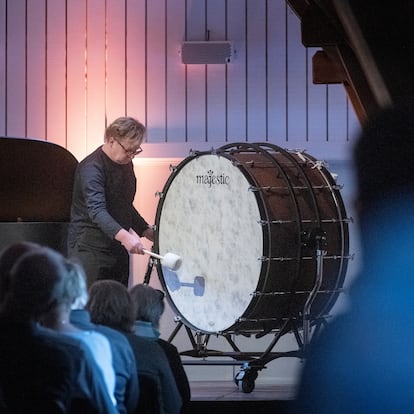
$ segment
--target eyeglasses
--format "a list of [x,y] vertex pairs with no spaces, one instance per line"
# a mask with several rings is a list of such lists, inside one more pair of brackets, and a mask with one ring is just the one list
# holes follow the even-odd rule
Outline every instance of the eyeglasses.
[[129,150],[124,147],[124,146],[120,141],[116,140],[115,140],[122,148],[126,154],[127,155],[131,157],[133,157],[139,154],[144,150],[140,147],[137,149],[133,151],[134,150]]

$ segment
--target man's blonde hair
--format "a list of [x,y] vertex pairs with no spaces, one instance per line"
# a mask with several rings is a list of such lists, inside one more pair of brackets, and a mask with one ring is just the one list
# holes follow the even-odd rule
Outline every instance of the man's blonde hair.
[[104,139],[107,143],[110,137],[120,141],[128,141],[141,144],[146,134],[146,127],[142,123],[135,119],[131,117],[119,117],[112,122],[106,129]]

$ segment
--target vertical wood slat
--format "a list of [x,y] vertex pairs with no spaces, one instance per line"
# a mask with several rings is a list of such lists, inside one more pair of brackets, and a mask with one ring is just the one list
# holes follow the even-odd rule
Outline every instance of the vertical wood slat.
[[146,0],[128,0],[126,7],[126,102],[126,113],[137,118],[145,124],[147,123],[146,114],[146,57],[147,53],[146,36]]
[[67,146],[75,156],[79,160],[83,158],[87,151],[86,118],[87,120],[86,103],[86,35],[86,6],[87,0],[70,0],[67,3],[67,101],[66,111],[67,115]]
[[27,83],[26,87],[27,99],[26,122],[26,131],[25,136],[36,138],[42,138],[46,137],[46,38],[45,28],[46,22],[46,5],[45,0],[34,0],[27,3]]
[[[187,136],[189,142],[203,142],[207,141],[206,130],[206,65],[192,65],[186,65],[187,74],[186,75],[186,104]],[[190,6],[186,12],[186,41],[201,41],[206,40],[206,17],[205,13],[207,0],[197,0],[186,3]]]
[[6,126],[7,124],[6,119],[7,113],[6,109],[7,105],[7,95],[6,93],[7,87],[6,83],[7,79],[7,35],[7,8],[7,0],[0,0],[0,136],[6,135]]
[[[206,141],[213,142],[222,141],[226,134],[226,92],[227,84],[226,73],[227,65],[217,64],[212,65],[207,65],[206,69]],[[214,41],[221,41],[226,40],[225,36],[226,32],[226,2],[221,0],[209,0],[206,5],[206,29],[209,36],[209,40]]]
[[247,110],[246,79],[246,18],[246,0],[227,0],[227,40],[232,40],[235,51],[235,55],[232,63],[228,65],[227,72],[227,124],[226,139],[230,142],[246,141],[247,131],[247,118],[246,114]]
[[288,46],[287,55],[287,93],[288,93],[286,105],[287,115],[287,125],[288,141],[292,139],[295,141],[307,141],[308,137],[308,128],[306,115],[307,107],[307,101],[306,92],[307,88],[306,67],[306,48],[297,46],[301,44],[301,36],[300,23],[292,11],[288,9],[287,18],[287,42]]
[[165,21],[166,17],[165,0],[151,0],[147,5],[148,20],[147,33],[148,50],[147,61],[147,102],[148,108],[147,127],[151,138],[151,142],[160,142],[165,141],[166,117],[166,98],[165,94],[166,88],[166,54],[165,31]]
[[343,85],[337,85],[328,85],[328,89],[326,110],[327,120],[328,118],[326,139],[330,141],[347,141],[347,121],[348,123],[346,105],[347,103],[346,96]]
[[6,123],[5,134],[10,136],[21,137],[25,137],[26,127],[26,9],[26,0],[7,1],[7,37],[6,60],[7,64],[6,71]]
[[181,44],[185,37],[185,0],[175,0],[174,2],[166,1],[166,52],[167,56],[166,77],[166,136],[165,138],[167,142],[183,142],[185,139],[185,121],[186,117],[185,110],[185,65],[181,63],[181,58],[180,54]]
[[46,93],[46,139],[65,147],[67,146],[66,141],[66,33],[65,0],[47,1],[46,18],[47,29],[46,34],[47,39],[46,62],[46,80],[47,84]]
[[106,79],[106,116],[108,124],[116,118],[126,115],[125,77],[126,69],[126,56],[125,52],[126,38],[125,13],[125,0],[106,0],[106,71],[105,75]]
[[267,97],[268,131],[268,140],[283,146],[286,140],[286,68],[286,43],[285,39],[286,29],[286,14],[287,4],[279,1],[269,1],[267,7],[268,16],[267,17],[268,69]]
[[247,140],[252,141],[265,141],[267,138],[266,111],[267,113],[266,92],[266,83],[267,79],[266,66],[266,23],[266,0],[257,0],[254,2],[247,1],[247,11],[248,19],[246,45],[247,57],[247,104]]
[[87,55],[86,112],[87,148],[87,152],[90,152],[103,143],[103,139],[104,129],[106,125],[106,89],[105,85],[106,79],[106,10],[101,0],[87,0]]

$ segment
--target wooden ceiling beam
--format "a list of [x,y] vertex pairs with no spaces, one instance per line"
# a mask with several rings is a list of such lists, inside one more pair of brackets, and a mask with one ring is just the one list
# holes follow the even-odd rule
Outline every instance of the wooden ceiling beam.
[[307,8],[308,8],[310,4],[308,0],[286,0],[286,2],[299,18],[301,20],[302,16]]
[[348,45],[342,44],[329,49],[329,54],[332,58],[337,60],[343,68],[345,74],[343,83],[348,96],[353,106],[358,119],[362,125],[365,123],[367,119],[379,109],[379,105],[374,95],[373,91],[365,73],[353,51]]
[[352,47],[346,31],[342,24],[342,20],[338,14],[331,0],[308,0],[306,6],[302,0],[286,0],[289,4],[294,6],[301,21],[302,44],[306,47],[318,47],[322,49],[316,52],[312,60],[313,83],[318,84],[337,84],[342,83],[355,111],[360,123],[364,123],[371,114],[378,110],[379,105],[373,92],[371,83],[366,74]]
[[323,11],[316,4],[312,4],[304,11],[301,20],[301,28],[302,42],[305,47],[319,47],[336,45],[336,44],[344,42],[344,38],[340,31],[333,24]]

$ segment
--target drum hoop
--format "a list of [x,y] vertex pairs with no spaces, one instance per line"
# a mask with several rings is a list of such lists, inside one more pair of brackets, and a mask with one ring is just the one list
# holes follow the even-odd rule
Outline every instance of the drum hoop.
[[[348,225],[344,225],[347,221],[346,209],[341,195],[339,191],[336,187],[336,183],[330,172],[329,172],[325,166],[320,165],[319,168],[321,175],[329,186],[332,197],[335,203],[340,228],[342,247],[341,261],[335,286],[333,290],[339,292],[330,296],[329,300],[327,301],[322,314],[328,314],[338,298],[340,290],[343,285],[348,267],[349,245],[349,230]],[[316,158],[306,153],[302,153],[306,160],[316,165],[318,161]]]
[[[237,142],[224,145],[217,150],[218,154],[232,149],[236,151],[253,149],[256,153],[260,153],[275,164],[284,177],[285,182],[290,185],[289,180],[287,175],[281,166],[274,157],[267,152],[266,147],[277,153],[280,153],[291,161],[305,181],[311,196],[314,207],[313,211],[316,212],[317,220],[319,227],[322,227],[321,215],[315,193],[311,182],[300,164],[290,152],[274,144],[265,142],[249,143]],[[319,172],[330,188],[330,192],[335,204],[341,232],[342,249],[340,269],[338,271],[338,277],[336,280],[335,289],[337,292],[344,282],[348,265],[349,241],[349,230],[347,225],[345,205],[339,191],[335,187],[335,181],[330,173],[321,163],[318,168]],[[297,205],[295,196],[291,187],[290,191],[293,202],[296,208],[296,212],[298,219],[298,236],[302,235],[302,221],[300,217],[300,211]],[[330,297],[321,313],[324,314],[328,313],[335,303],[339,293]],[[306,161],[316,165],[317,159],[303,151],[301,156],[304,156]],[[296,273],[297,279],[301,273],[300,267],[302,263],[299,259],[297,262],[298,267]],[[301,257],[301,247],[299,247],[298,254],[298,258]],[[301,240],[298,240],[298,246],[301,246]],[[265,279],[262,284],[266,284]]]
[[[344,258],[348,257],[349,249],[349,235],[348,226],[345,226],[346,220],[346,209],[339,191],[335,187],[336,183],[329,171],[323,165],[319,163],[318,169],[323,179],[326,181],[330,188],[330,193],[335,203],[338,218],[341,231],[342,250],[340,267],[338,273],[334,290],[339,292],[339,288],[343,285],[348,265],[348,260]],[[318,211],[319,220],[321,220],[320,213],[313,188],[308,177],[298,163],[290,153],[272,144],[265,143],[260,145],[264,145],[274,149],[277,148],[285,153],[290,159],[295,160],[296,164],[300,167],[301,172],[312,190],[312,195]],[[339,293],[331,295],[320,314],[328,314],[337,300]],[[302,154],[306,161],[316,165],[318,162],[316,158],[306,153],[302,152]],[[319,221],[319,226],[321,226],[321,222]]]

